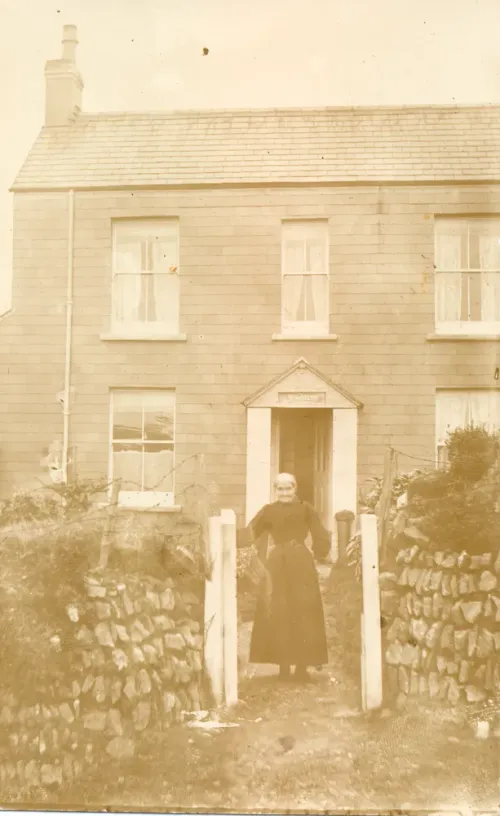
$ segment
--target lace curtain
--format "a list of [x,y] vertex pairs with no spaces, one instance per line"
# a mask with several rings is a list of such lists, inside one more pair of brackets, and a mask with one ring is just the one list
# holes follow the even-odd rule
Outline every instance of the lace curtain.
[[176,332],[178,328],[179,314],[179,279],[177,266],[178,246],[175,236],[161,236],[145,239],[140,235],[126,239],[118,238],[115,253],[115,269],[113,293],[114,313],[115,323],[131,326],[145,324],[161,324],[164,330]]

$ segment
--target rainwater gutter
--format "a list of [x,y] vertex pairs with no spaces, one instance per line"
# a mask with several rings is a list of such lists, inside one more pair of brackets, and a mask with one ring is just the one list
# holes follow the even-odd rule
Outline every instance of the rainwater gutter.
[[64,484],[67,484],[68,476],[69,444],[70,410],[71,382],[72,325],[73,321],[74,247],[74,189],[69,189],[68,194],[68,216],[67,273],[66,318],[65,351],[64,391],[63,404],[63,436],[61,469]]

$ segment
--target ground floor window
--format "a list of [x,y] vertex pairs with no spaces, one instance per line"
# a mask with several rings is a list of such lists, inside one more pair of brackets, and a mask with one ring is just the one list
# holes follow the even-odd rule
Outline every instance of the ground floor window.
[[446,441],[449,432],[472,425],[485,427],[488,431],[500,431],[500,389],[468,390],[439,390],[436,395],[436,449],[438,465],[446,464]]
[[110,480],[120,480],[120,503],[132,506],[162,506],[174,504],[175,422],[175,390],[145,390],[131,389],[127,390],[112,390],[111,395],[111,431]]

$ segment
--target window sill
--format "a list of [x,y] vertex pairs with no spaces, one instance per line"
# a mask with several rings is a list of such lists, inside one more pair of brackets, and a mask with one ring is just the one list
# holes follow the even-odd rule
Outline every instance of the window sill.
[[[124,511],[128,511],[146,513],[178,513],[182,512],[182,505],[173,505],[160,507],[158,506],[138,506],[122,504],[118,503],[115,507],[117,511],[123,512]],[[111,504],[108,502],[101,502],[96,505],[100,508],[110,508]]]
[[120,333],[104,333],[100,335],[100,339],[104,341],[121,341],[144,342],[153,342],[157,341],[162,342],[183,342],[187,341],[187,335],[179,333],[180,334],[138,334],[122,332]]
[[289,334],[277,333],[272,335],[272,341],[286,341],[290,342],[297,341],[328,341],[333,342],[338,340],[338,334]]
[[500,340],[500,334],[497,333],[493,334],[452,334],[454,333],[446,334],[437,334],[433,333],[426,336],[426,340],[431,342],[448,341],[491,341],[495,342]]

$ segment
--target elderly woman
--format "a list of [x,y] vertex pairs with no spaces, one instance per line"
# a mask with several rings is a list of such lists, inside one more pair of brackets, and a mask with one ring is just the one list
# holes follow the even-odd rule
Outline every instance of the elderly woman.
[[[259,549],[259,556],[265,568],[255,614],[250,650],[250,662],[279,664],[280,678],[286,680],[290,678],[290,666],[295,665],[295,680],[306,683],[310,678],[307,668],[328,663],[323,607],[314,557],[321,559],[328,555],[331,544],[330,534],[323,526],[315,510],[307,503],[297,499],[295,477],[282,472],[275,481],[276,501],[263,507],[248,525],[254,540],[266,534],[270,535],[273,543],[268,554]],[[313,555],[305,543],[309,532],[311,534]]]

